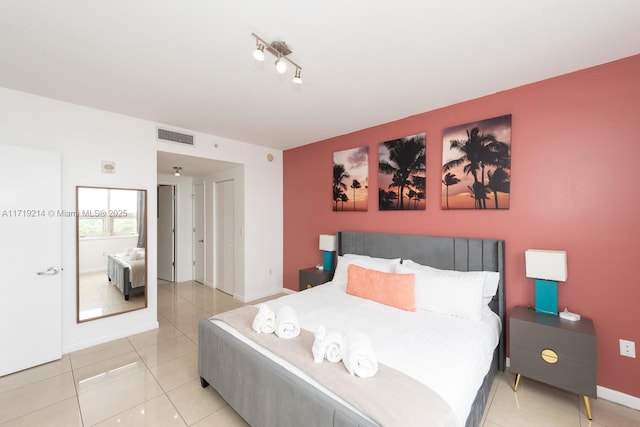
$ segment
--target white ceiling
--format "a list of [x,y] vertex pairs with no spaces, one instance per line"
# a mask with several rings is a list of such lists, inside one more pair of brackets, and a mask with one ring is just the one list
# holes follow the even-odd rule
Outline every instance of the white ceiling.
[[[640,1],[636,0],[439,0],[382,1],[378,0],[329,0],[321,1],[273,0],[1,0],[0,5],[0,86],[175,126],[280,149],[291,148],[558,75],[640,53]],[[284,40],[294,52],[289,57],[302,66],[303,85],[292,85],[293,70],[278,76],[269,55],[264,63],[255,63],[251,54],[255,44],[252,31],[269,41]]]
[[175,172],[174,167],[182,167],[181,174],[185,176],[204,176],[214,171],[221,171],[236,166],[236,163],[203,158],[166,152],[157,151],[157,170],[158,174],[172,174]]

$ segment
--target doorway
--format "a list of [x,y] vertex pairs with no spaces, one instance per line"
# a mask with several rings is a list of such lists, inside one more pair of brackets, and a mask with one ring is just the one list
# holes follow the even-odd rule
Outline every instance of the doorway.
[[204,219],[205,213],[205,183],[203,182],[194,184],[193,219],[193,231],[194,253],[193,268],[194,266],[193,276],[195,281],[204,284],[206,247],[205,240],[205,227],[206,227]]
[[220,290],[230,295],[234,295],[235,285],[235,243],[234,239],[235,235],[235,184],[233,179],[215,182],[214,209],[214,239],[215,243],[214,256],[215,287]]
[[[0,182],[0,192],[3,198],[3,208],[0,212],[0,233],[4,241],[0,248],[0,260],[3,272],[3,279],[0,288],[0,339],[2,343],[0,354],[0,376],[8,374],[61,358],[62,348],[62,218],[65,214],[61,209],[61,157],[58,152],[14,146],[0,145],[0,167],[7,177]],[[64,272],[70,275],[75,274],[72,270]]]
[[176,250],[175,245],[176,241],[175,236],[176,196],[176,189],[174,185],[158,185],[157,236],[157,278],[164,281],[175,282],[175,254]]

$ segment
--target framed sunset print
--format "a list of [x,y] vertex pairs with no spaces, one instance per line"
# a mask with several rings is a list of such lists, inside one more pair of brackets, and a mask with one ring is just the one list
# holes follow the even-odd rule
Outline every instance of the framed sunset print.
[[368,146],[361,147],[335,152],[333,154],[333,211],[368,211]]
[[418,134],[380,143],[378,147],[378,199],[380,211],[405,210],[426,210],[426,166],[425,133]]
[[447,128],[443,132],[442,195],[442,209],[510,209],[511,151],[511,114],[497,117]]

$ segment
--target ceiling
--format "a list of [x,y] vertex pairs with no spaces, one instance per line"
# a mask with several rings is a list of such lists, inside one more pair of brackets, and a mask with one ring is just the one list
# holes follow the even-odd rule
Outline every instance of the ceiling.
[[168,175],[175,173],[174,167],[182,167],[181,174],[185,176],[204,176],[213,172],[228,169],[239,165],[238,164],[230,162],[216,160],[173,153],[157,151],[157,173]]
[[[547,0],[525,1],[501,0],[408,0],[404,1],[356,0],[301,1],[297,0],[55,0],[1,0],[0,5],[0,86],[136,117],[184,129],[192,130],[284,150],[558,75],[640,53],[640,0]],[[293,52],[288,56],[302,67],[303,85],[292,85],[293,69],[282,75],[276,73],[269,53],[264,63],[255,63],[251,54],[255,46],[252,31],[268,41],[284,40]]]

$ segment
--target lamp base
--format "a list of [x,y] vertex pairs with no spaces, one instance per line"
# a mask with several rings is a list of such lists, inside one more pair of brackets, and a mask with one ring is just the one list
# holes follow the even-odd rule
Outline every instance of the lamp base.
[[331,251],[323,251],[323,270],[326,271],[330,272],[334,270],[333,264],[334,260],[334,253]]
[[548,280],[536,279],[535,282],[535,311],[549,314],[558,315],[558,301],[557,282]]

